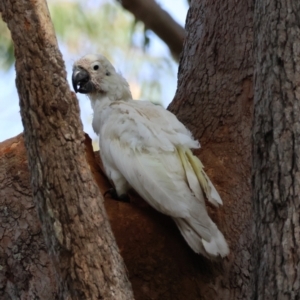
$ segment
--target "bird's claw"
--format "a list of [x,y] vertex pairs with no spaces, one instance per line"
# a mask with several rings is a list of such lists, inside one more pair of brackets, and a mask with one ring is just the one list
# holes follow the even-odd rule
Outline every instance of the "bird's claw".
[[128,195],[127,194],[123,194],[119,196],[118,195],[116,191],[116,189],[112,188],[111,188],[104,193],[104,197],[108,194],[109,194],[111,198],[117,201],[119,201],[129,203],[130,201],[130,199]]

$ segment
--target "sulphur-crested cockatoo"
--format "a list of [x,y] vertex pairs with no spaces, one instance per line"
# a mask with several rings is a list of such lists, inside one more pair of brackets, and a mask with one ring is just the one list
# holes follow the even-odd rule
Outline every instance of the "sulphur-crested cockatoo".
[[162,213],[172,217],[186,241],[196,253],[200,253],[207,257],[224,257],[230,252],[223,235],[208,215],[205,204],[205,198],[215,206],[222,204],[221,198],[213,185],[203,170],[203,165],[190,149],[199,148],[199,142],[194,140],[189,130],[170,112],[161,107],[146,101],[134,101],[127,82],[121,75],[117,73],[111,63],[102,55],[88,54],[74,63],[72,79],[75,92],[87,94],[90,99],[94,114],[92,124],[94,130],[99,136],[100,142],[100,153],[107,176],[113,181],[118,196],[124,195],[132,187],[153,207]]

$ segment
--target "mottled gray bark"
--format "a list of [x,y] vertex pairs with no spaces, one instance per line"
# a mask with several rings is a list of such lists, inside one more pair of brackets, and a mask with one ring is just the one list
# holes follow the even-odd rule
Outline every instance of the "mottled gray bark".
[[219,191],[224,201],[224,206],[217,212],[211,208],[211,213],[229,242],[231,254],[223,263],[221,268],[215,266],[211,268],[212,273],[206,276],[207,281],[199,283],[199,290],[198,299],[216,300],[250,299],[253,289],[251,278],[253,263],[251,262],[253,214],[252,208],[250,179],[251,175],[251,131],[253,103],[252,78],[253,71],[252,48],[252,30],[253,2],[249,0],[237,1],[228,0],[220,1],[191,1],[191,6],[188,14],[186,27],[187,33],[179,69],[178,89],[174,100],[170,106],[170,110],[175,113],[182,122],[188,126],[200,141],[202,148],[198,153],[209,175]]
[[37,206],[47,247],[53,259],[59,290],[58,294],[61,299],[133,299],[132,291],[123,263],[109,225],[103,203],[103,199],[94,181],[85,157],[84,137],[80,120],[77,100],[74,94],[70,92],[66,79],[66,72],[57,43],[45,0],[30,1],[2,0],[0,4],[0,11],[10,30],[15,47],[16,67],[17,78],[16,83],[20,100],[21,114],[24,127],[24,134],[34,200]]
[[254,97],[255,104],[253,138],[253,180],[256,230],[256,244],[254,255],[257,259],[255,269],[255,294],[254,299],[273,300],[300,299],[300,163],[300,50],[300,1],[273,0],[271,1],[256,1],[254,23],[255,90]]

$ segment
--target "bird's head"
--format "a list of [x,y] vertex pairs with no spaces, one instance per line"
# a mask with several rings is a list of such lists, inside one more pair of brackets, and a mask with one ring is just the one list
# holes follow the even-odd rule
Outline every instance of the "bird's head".
[[89,54],[79,59],[79,60],[74,63],[73,68],[72,80],[74,91],[96,97],[96,96],[114,98],[110,100],[122,100],[131,99],[131,94],[128,83],[126,81],[121,75],[117,73],[115,69],[112,65],[103,55],[97,54]]

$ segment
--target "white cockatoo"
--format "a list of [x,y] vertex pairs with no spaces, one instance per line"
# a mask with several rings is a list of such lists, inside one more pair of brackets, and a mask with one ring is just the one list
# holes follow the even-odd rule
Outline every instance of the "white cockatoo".
[[223,235],[208,215],[205,204],[205,198],[215,206],[223,203],[220,196],[204,171],[202,163],[190,150],[200,147],[199,142],[194,140],[189,130],[170,112],[161,107],[146,101],[134,101],[127,82],[103,55],[89,54],[74,62],[72,80],[75,92],[87,94],[90,99],[94,114],[92,124],[94,131],[99,135],[100,153],[107,176],[113,181],[117,195],[121,198],[131,187],[155,209],[173,218],[185,240],[194,251],[210,258],[219,257],[225,257],[230,252],[227,243]]

